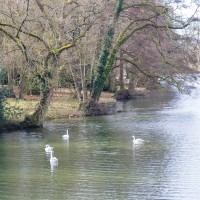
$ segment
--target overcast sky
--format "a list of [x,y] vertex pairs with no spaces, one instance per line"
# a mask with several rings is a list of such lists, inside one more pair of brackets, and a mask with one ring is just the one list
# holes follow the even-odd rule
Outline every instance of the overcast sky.
[[[184,16],[184,18],[192,17],[192,16],[195,12],[197,8],[197,6],[194,2],[194,0],[185,0],[184,2],[186,3],[184,4],[188,6],[186,8],[182,7],[181,8],[177,10],[177,14],[180,14]],[[200,8],[198,8],[198,15],[200,12]],[[197,17],[197,14],[194,16]]]

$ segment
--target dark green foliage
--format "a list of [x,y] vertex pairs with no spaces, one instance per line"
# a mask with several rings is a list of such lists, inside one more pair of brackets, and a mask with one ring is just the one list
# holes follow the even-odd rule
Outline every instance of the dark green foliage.
[[64,87],[69,88],[74,87],[74,83],[72,75],[67,72],[65,68],[63,68],[60,72],[58,76],[58,87],[62,88],[66,88]]
[[[115,26],[118,19],[122,10],[123,0],[118,0],[118,2],[115,13],[113,21],[108,28],[108,30],[104,37],[102,47],[100,52],[99,63],[98,68],[97,66],[97,71],[94,83],[92,98],[98,100],[105,84],[109,76],[109,74],[113,65],[115,61],[115,54],[117,53],[117,49],[115,49],[116,51],[111,54],[113,55],[110,55],[110,51],[112,50],[113,41],[115,30]],[[107,71],[107,65],[109,65]]]
[[11,86],[6,85],[2,86],[0,84],[0,92],[4,98],[15,98],[15,95],[10,87]]
[[14,120],[20,118],[25,112],[25,110],[15,105],[8,108],[6,106],[4,109],[4,118],[7,120]]
[[9,87],[10,86],[1,86],[0,89],[0,121],[4,121],[10,119],[16,119],[21,116],[24,112],[24,110],[15,105],[13,106],[5,106],[7,105],[7,101],[6,103],[5,98],[11,98],[15,97],[15,96]]
[[110,54],[110,52],[109,52],[112,47],[112,42],[114,35],[114,26],[112,25],[110,25],[103,41],[103,43],[101,51],[100,50],[99,64],[96,76],[94,83],[94,89],[93,98],[96,98],[94,97],[99,96],[103,89],[106,78],[104,74],[106,65],[108,60],[108,58]]
[[4,101],[5,99],[3,94],[0,90],[0,121],[3,121],[4,119]]
[[40,85],[38,79],[34,78],[36,79],[26,79],[25,82],[24,86],[25,84],[25,90],[24,88],[25,93],[35,95],[40,95]]
[[6,68],[2,68],[1,70],[0,68],[0,84],[2,85],[6,85],[8,82],[8,70]]
[[118,18],[122,10],[123,2],[123,0],[119,0],[118,3],[116,11],[116,14],[115,18]]

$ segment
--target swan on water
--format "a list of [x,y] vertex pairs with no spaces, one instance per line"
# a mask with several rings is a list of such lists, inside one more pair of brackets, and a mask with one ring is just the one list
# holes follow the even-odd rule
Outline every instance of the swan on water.
[[53,147],[51,147],[51,146],[47,144],[45,148],[45,152],[48,153],[52,152],[53,151]]
[[66,134],[62,135],[62,138],[66,140],[69,140],[68,130],[67,129]]
[[131,136],[133,137],[133,144],[141,144],[145,141],[143,139],[139,138],[135,139],[135,136]]
[[53,156],[53,151],[49,152],[51,153],[50,162],[51,166],[58,166],[58,159],[57,158]]

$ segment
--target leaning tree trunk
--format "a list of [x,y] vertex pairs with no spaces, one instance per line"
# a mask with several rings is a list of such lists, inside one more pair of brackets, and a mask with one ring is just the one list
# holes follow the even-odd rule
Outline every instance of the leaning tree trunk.
[[[44,66],[44,70],[43,75],[38,75],[38,77],[40,81],[40,101],[34,113],[30,116],[26,116],[24,121],[22,122],[21,123],[22,127],[42,127],[45,119],[53,92],[53,87],[51,83],[51,80],[52,82],[54,72],[53,71],[57,65],[59,58],[59,54],[57,54],[50,52],[46,58]],[[47,69],[49,68],[50,65],[51,70]]]
[[90,99],[81,106],[84,111],[87,115],[96,115],[105,114],[106,112],[102,109],[100,108],[98,104],[100,96],[103,90],[105,84],[109,77],[110,72],[113,66],[115,61],[115,57],[119,47],[118,44],[119,44],[118,39],[113,48],[113,40],[117,22],[122,11],[123,0],[118,0],[117,6],[115,11],[113,20],[111,24],[109,25],[108,30],[104,37],[102,44],[102,47],[100,51],[99,61],[99,65],[97,66],[97,70],[95,79],[92,86],[91,97]]
[[45,79],[42,79],[41,86],[41,88],[40,101],[34,113],[30,116],[26,116],[24,121],[22,123],[21,121],[21,126],[24,127],[42,127],[47,113],[51,98],[52,98],[53,91],[53,87],[48,86],[46,83]]

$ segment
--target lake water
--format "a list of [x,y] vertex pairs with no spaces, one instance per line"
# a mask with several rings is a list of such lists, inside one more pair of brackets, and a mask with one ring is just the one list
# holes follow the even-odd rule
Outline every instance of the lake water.
[[[46,124],[43,129],[34,129],[0,134],[0,199],[17,200],[47,200],[56,199],[60,200],[64,199],[77,200],[156,200],[200,200],[200,194],[200,89],[198,88],[192,92],[190,96],[184,95],[180,95],[174,92],[167,95],[161,94],[151,97],[147,97],[126,102],[118,102],[116,106],[124,112],[113,115],[72,120],[58,123],[54,122]],[[54,154],[58,159],[58,167],[51,167],[49,161],[50,157],[44,150],[46,143],[54,147]],[[132,135],[144,139],[145,143],[141,145],[133,145],[132,140]],[[70,137],[69,141],[63,141],[62,136],[66,131],[68,128]]]

